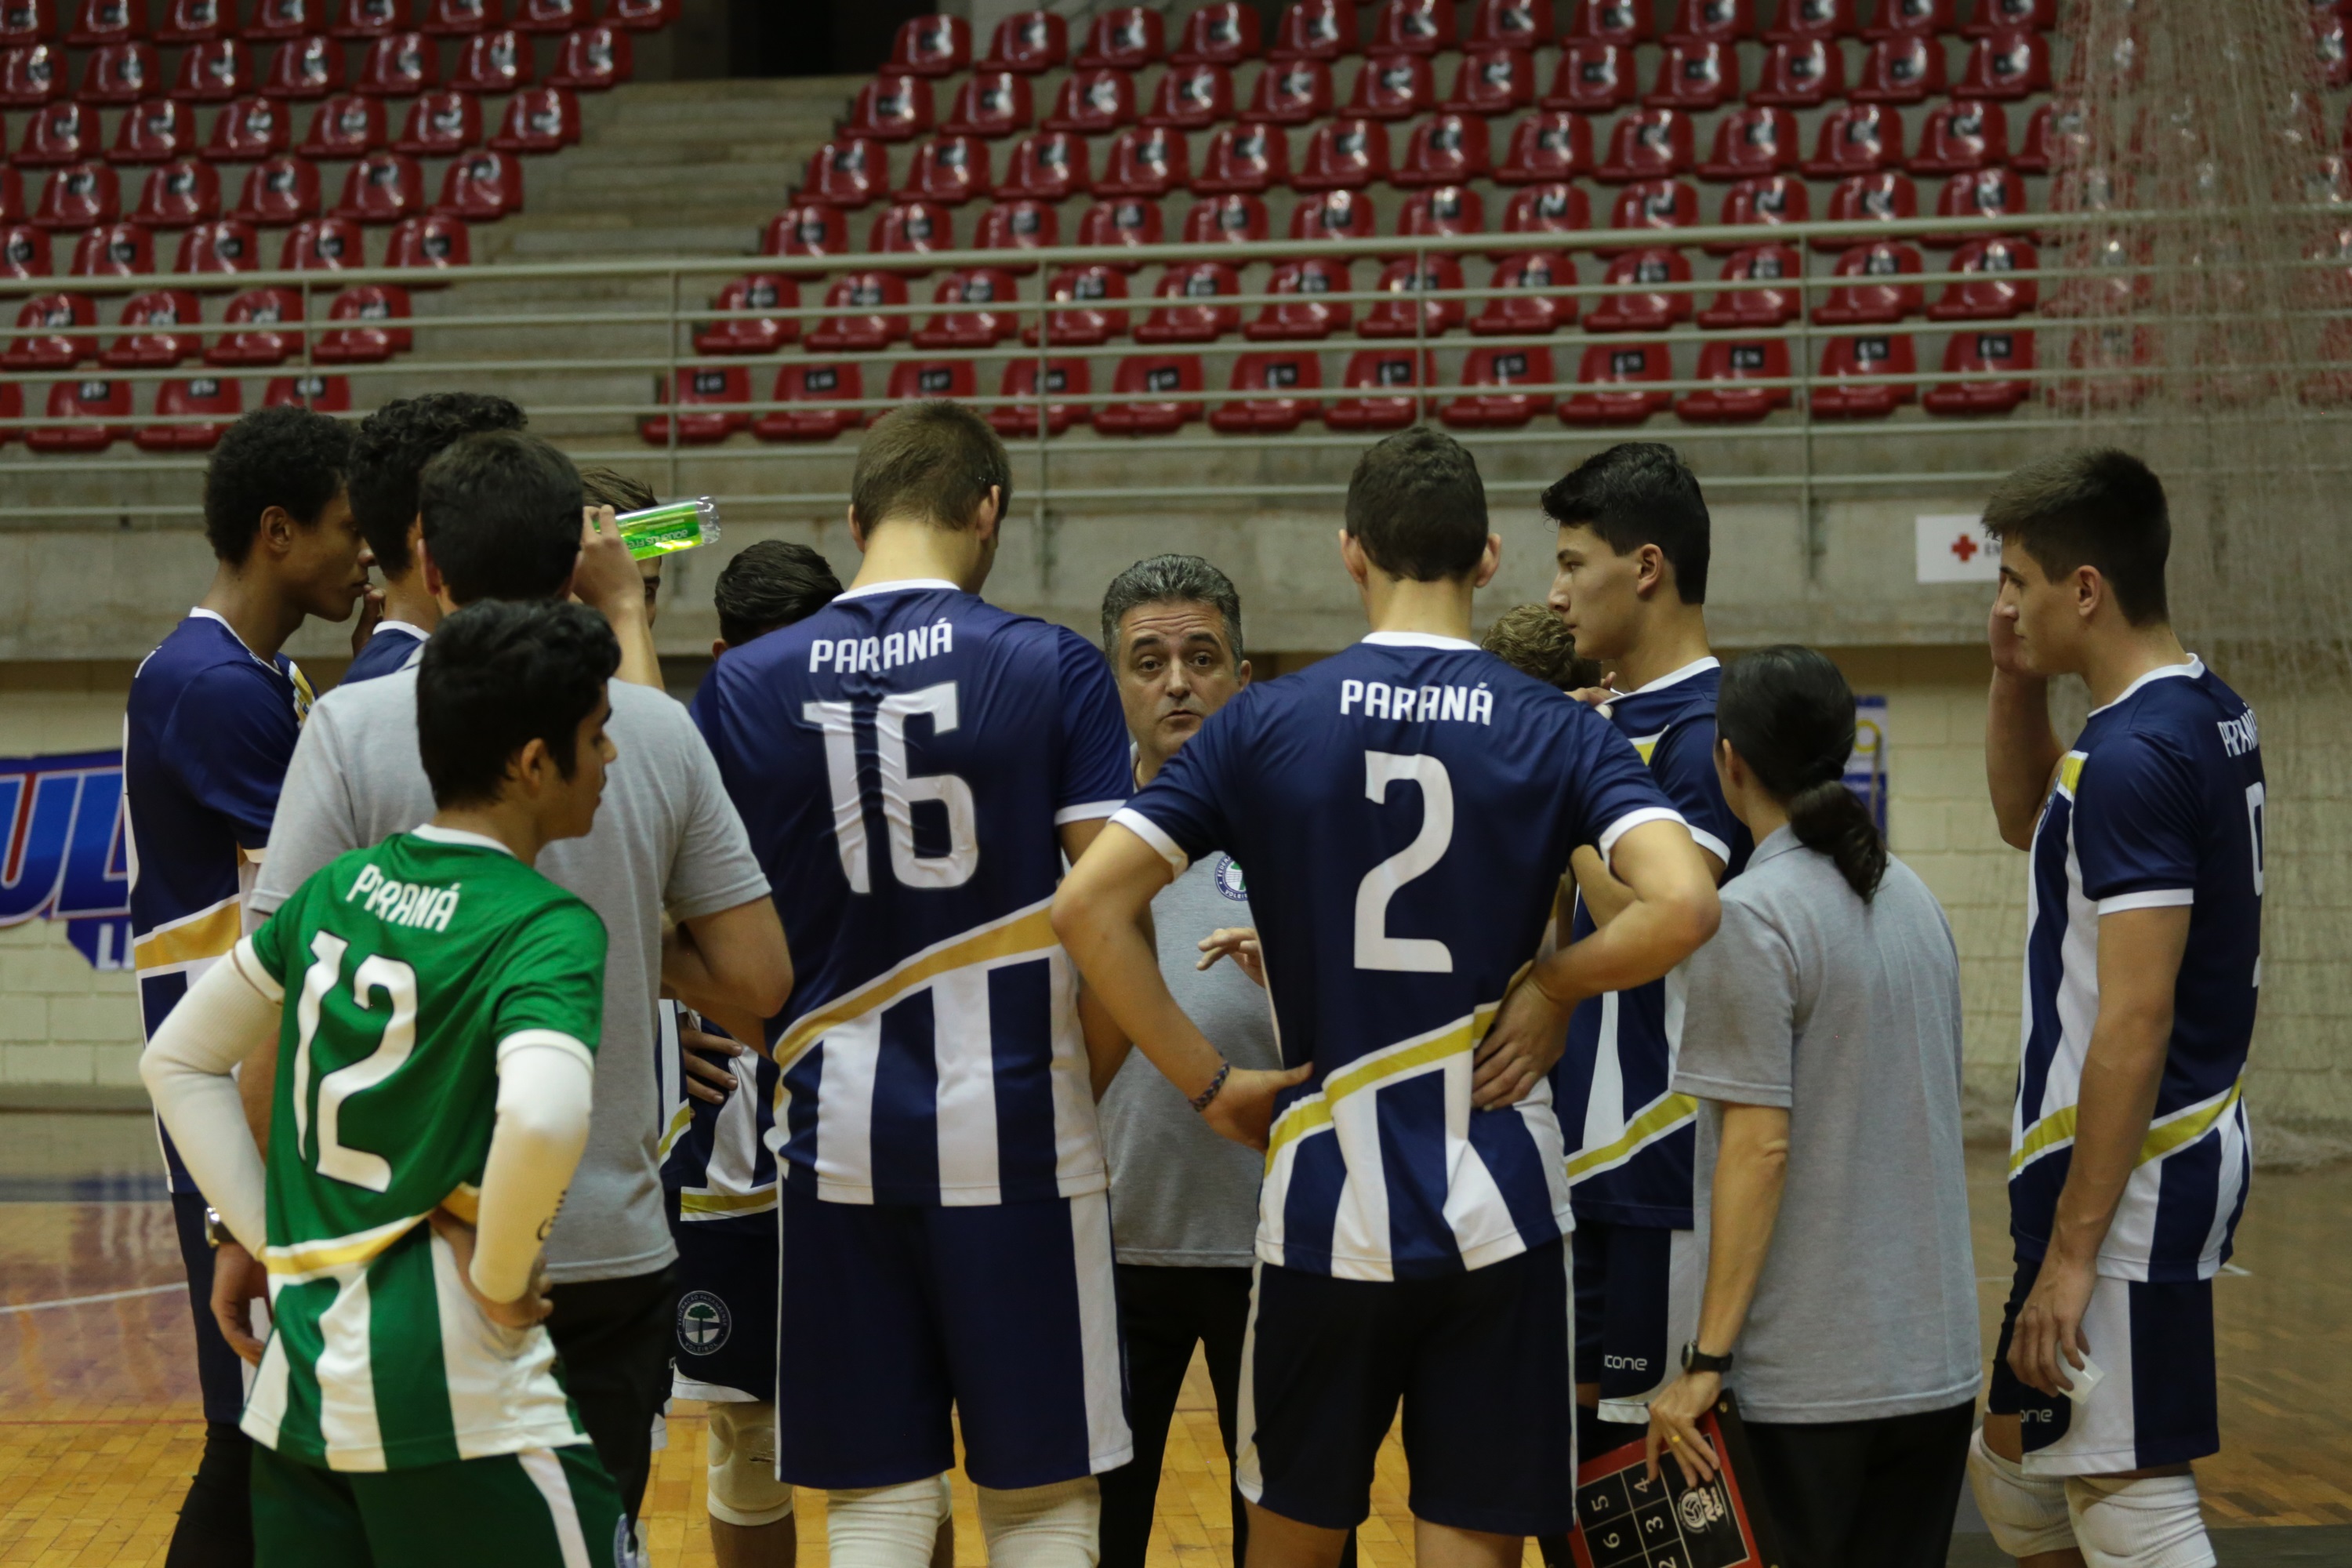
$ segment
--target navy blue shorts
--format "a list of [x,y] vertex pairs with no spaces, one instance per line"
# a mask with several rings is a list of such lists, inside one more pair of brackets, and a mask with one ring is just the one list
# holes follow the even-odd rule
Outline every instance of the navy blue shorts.
[[199,1194],[191,1190],[172,1193],[174,1226],[187,1279],[195,1338],[196,1361],[204,1415],[206,1422],[236,1425],[241,1419],[247,1397],[247,1366],[226,1342],[209,1307],[215,1254],[203,1231],[206,1203]]
[[785,1184],[782,1194],[778,1477],[795,1485],[835,1489],[890,1486],[939,1475],[954,1465],[951,1407],[961,1427],[967,1474],[976,1485],[1009,1490],[1069,1480],[1118,1467],[1131,1459],[1107,1194],[966,1207],[824,1203]]
[[2025,1469],[2036,1475],[2098,1475],[2186,1463],[2219,1452],[2218,1392],[2211,1281],[2151,1282],[2098,1277],[2084,1315],[2082,1333],[2088,1357],[2104,1375],[2079,1406],[2072,1395],[2047,1396],[2018,1381],[2008,1362],[2016,1319],[2038,1276],[2041,1261],[2020,1257],[1995,1352],[1987,1405],[1989,1414],[2019,1415]]
[[1681,1345],[1696,1337],[1697,1310],[1704,1280],[1704,1257],[1694,1231],[1580,1220],[1571,1240],[1574,1267],[1577,1365],[1581,1382],[1599,1384],[1601,1420],[1631,1424],[1646,1423],[1647,1403],[1679,1375]]
[[1563,1533],[1575,1519],[1575,1411],[1570,1291],[1566,1245],[1558,1241],[1471,1272],[1425,1279],[1360,1282],[1260,1264],[1241,1377],[1238,1476],[1244,1497],[1286,1518],[1324,1529],[1350,1529],[1367,1518],[1377,1453],[1402,1403],[1402,1438],[1411,1477],[1410,1505],[1414,1517],[1459,1529],[1508,1535]]
[[679,1253],[675,1368],[680,1397],[709,1398],[708,1388],[726,1389],[761,1402],[774,1399],[778,1325],[778,1217],[769,1214],[678,1223],[672,1229]]

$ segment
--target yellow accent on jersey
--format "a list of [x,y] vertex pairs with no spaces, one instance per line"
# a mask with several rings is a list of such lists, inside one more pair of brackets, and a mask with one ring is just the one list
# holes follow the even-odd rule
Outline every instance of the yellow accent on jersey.
[[290,1283],[372,1261],[427,1218],[418,1214],[350,1236],[263,1248],[260,1258],[268,1273],[285,1283]]
[[979,963],[1029,955],[1042,956],[1059,946],[1050,923],[1049,899],[1015,912],[996,922],[909,958],[896,968],[801,1017],[777,1042],[771,1055],[780,1070],[786,1069],[826,1032],[881,1008],[904,994],[944,974]]
[[223,957],[234,949],[241,935],[241,910],[238,899],[232,897],[211,908],[156,928],[134,944],[133,969],[142,973],[164,968]]
[[1666,1136],[1695,1117],[1697,1107],[1695,1097],[1669,1092],[1651,1103],[1633,1118],[1619,1139],[1599,1148],[1580,1152],[1567,1163],[1567,1177],[1571,1184],[1603,1168],[1614,1166],[1662,1137]]
[[[2210,1131],[2239,1100],[2242,1090],[2242,1077],[2221,1096],[2184,1108],[2153,1122],[2143,1139],[2135,1162],[2136,1169],[2194,1142]],[[2074,1142],[2079,1107],[2070,1104],[2038,1121],[2021,1139],[2008,1163],[2012,1176],[2033,1159]]]
[[757,1192],[742,1194],[725,1194],[687,1189],[680,1194],[680,1210],[683,1216],[699,1215],[712,1217],[753,1214],[772,1210],[778,1204],[778,1188],[772,1184]]
[[2076,793],[2083,766],[2087,759],[2087,753],[2071,751],[2062,758],[2059,773],[2059,788],[2071,799]]
[[1270,1131],[1266,1159],[1268,1170],[1283,1147],[1330,1124],[1334,1102],[1378,1086],[1392,1077],[1473,1050],[1490,1028],[1501,1004],[1482,1005],[1472,1015],[1417,1041],[1403,1042],[1352,1062],[1328,1077],[1321,1089],[1288,1106]]

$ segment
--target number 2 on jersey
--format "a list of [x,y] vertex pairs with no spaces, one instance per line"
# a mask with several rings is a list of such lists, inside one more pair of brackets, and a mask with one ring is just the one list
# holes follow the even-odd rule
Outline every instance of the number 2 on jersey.
[[1386,926],[1388,904],[1406,884],[1433,869],[1446,853],[1454,828],[1454,812],[1450,775],[1437,757],[1366,751],[1366,797],[1376,805],[1385,804],[1391,784],[1404,782],[1417,784],[1423,805],[1422,826],[1410,845],[1373,868],[1361,880],[1354,907],[1354,963],[1360,970],[1447,973],[1453,971],[1450,951],[1442,941],[1426,938],[1402,938],[1389,936]]
[[[907,719],[919,715],[929,719],[934,736],[954,731],[960,723],[957,684],[950,680],[911,692],[891,694],[872,706],[871,716],[891,870],[898,884],[908,888],[951,889],[969,881],[979,860],[973,795],[967,782],[953,773],[911,774],[906,738]],[[857,705],[845,700],[804,703],[803,717],[824,731],[834,825],[844,872],[853,893],[871,893],[872,879],[864,795],[856,752]],[[914,841],[913,808],[923,803],[938,803],[946,812],[949,846],[944,855],[919,855]]]
[[416,976],[409,963],[378,955],[364,957],[352,975],[352,998],[363,1012],[374,1012],[371,996],[382,991],[390,1009],[376,1048],[362,1059],[328,1072],[318,1082],[316,1142],[310,1141],[311,1050],[325,997],[339,985],[348,942],[320,931],[312,939],[313,962],[306,971],[297,1009],[298,1036],[292,1096],[298,1152],[309,1146],[320,1174],[380,1193],[388,1190],[393,1172],[384,1156],[343,1144],[339,1134],[341,1108],[351,1096],[383,1083],[406,1061],[414,1049],[417,1000]]

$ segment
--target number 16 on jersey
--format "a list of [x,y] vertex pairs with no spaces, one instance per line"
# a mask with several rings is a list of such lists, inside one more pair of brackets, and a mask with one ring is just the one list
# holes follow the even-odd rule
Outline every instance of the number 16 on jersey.
[[[910,717],[927,717],[934,737],[955,731],[960,723],[957,683],[949,680],[908,693],[893,693],[870,705],[844,700],[810,701],[803,705],[803,717],[824,731],[835,832],[845,878],[854,894],[873,892],[873,875],[867,829],[867,805],[858,762],[857,729],[870,725],[874,733],[880,800],[892,875],[899,885],[912,889],[950,889],[961,886],[974,875],[979,857],[972,792],[965,780],[952,773],[914,774],[909,770],[906,727]],[[945,810],[948,847],[942,854],[919,854],[915,840],[914,807],[934,802]]]

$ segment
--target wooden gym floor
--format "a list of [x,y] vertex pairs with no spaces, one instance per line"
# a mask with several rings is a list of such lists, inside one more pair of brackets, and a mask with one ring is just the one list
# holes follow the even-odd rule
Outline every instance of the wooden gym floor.
[[[168,1205],[147,1199],[156,1162],[151,1131],[142,1117],[0,1114],[0,1565],[159,1565],[201,1440],[185,1302]],[[2199,1467],[2209,1519],[2222,1531],[2222,1562],[2352,1563],[2352,1165],[2305,1174],[2259,1174],[2233,1268],[2217,1285],[2224,1453]],[[1150,1568],[1223,1568],[1230,1557],[1225,1469],[1206,1384],[1197,1366],[1168,1447]],[[674,1413],[647,1505],[655,1562],[661,1568],[709,1564],[698,1406]],[[1971,1151],[1971,1182],[1985,1342],[1989,1354],[2009,1276],[1998,1152]],[[1410,1568],[1412,1559],[1403,1466],[1392,1437],[1360,1542],[1365,1568]],[[968,1486],[957,1478],[958,1563],[974,1568],[985,1562]],[[822,1497],[801,1494],[805,1568],[824,1568]],[[1953,1563],[2003,1563],[1983,1537],[1959,1537]],[[2331,1528],[2236,1532],[2256,1526]]]

